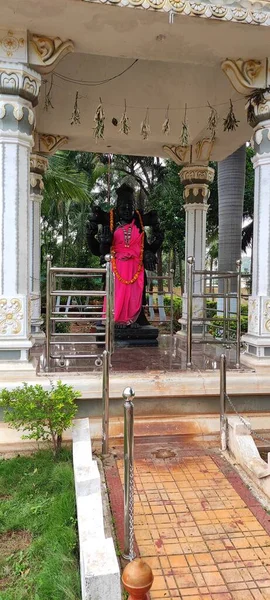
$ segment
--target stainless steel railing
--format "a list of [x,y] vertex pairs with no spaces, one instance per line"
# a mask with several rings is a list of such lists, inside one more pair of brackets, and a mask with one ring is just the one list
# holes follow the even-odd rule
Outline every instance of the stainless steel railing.
[[[196,270],[194,258],[190,256],[187,261],[187,282],[186,286],[187,300],[187,337],[186,360],[187,367],[192,367],[192,353],[194,340],[193,331],[194,324],[201,324],[201,335],[196,337],[196,343],[202,343],[221,344],[225,346],[231,345],[235,345],[236,349],[236,368],[240,368],[241,330],[241,260],[236,261],[236,271],[222,272],[218,271]],[[208,315],[207,300],[220,300],[220,306],[217,308],[219,324],[221,321],[221,335],[212,334],[211,341],[206,339],[206,335],[209,331],[209,327],[215,330],[216,325]],[[217,292],[212,292],[212,281],[214,277],[218,282],[222,281],[222,290]],[[194,304],[195,299],[199,300],[200,306],[196,309]],[[235,335],[233,335],[231,328],[233,322],[236,328]],[[232,286],[236,288],[232,292]]]
[[[174,332],[173,330],[174,308],[173,300],[174,296],[174,292],[173,271],[170,271],[169,275],[159,276],[151,275],[147,275],[147,284],[146,293],[149,299],[148,304],[145,308],[149,311],[149,316],[152,323],[156,322],[157,320],[154,315],[156,308],[158,311],[159,315],[158,322],[167,322],[166,307],[164,303],[164,297],[169,295],[170,299],[169,312],[170,317],[169,320],[170,334],[172,337]],[[165,283],[166,290],[159,291],[158,289],[151,289],[151,284],[156,286],[159,282]],[[155,302],[155,297],[157,297],[157,302]]]
[[227,428],[226,405],[226,356],[223,354],[220,361],[220,446],[222,451],[226,451],[227,447]]
[[[51,257],[47,257],[46,321],[46,371],[50,372],[55,365],[62,367],[71,359],[95,359],[95,366],[102,366],[103,371],[102,384],[102,454],[108,454],[109,426],[109,370],[111,362],[111,355],[114,349],[114,320],[113,316],[114,306],[114,284],[110,258],[109,254],[105,258],[106,264],[104,268],[73,268],[53,267],[51,263]],[[86,290],[64,288],[63,281],[70,278],[80,280],[98,278],[105,279],[105,290],[86,289]],[[61,332],[56,331],[58,322],[71,324],[79,321],[80,324],[85,323],[96,324],[97,322],[104,326],[104,331],[91,331],[87,333]],[[106,307],[105,312],[102,305],[97,306],[94,302],[96,298],[105,300]],[[71,312],[68,297],[76,298],[76,303]],[[60,355],[54,352],[59,343],[63,349]],[[86,303],[81,306],[77,301],[81,298],[86,298]],[[74,353],[67,351],[71,345]],[[82,346],[88,350],[80,352]],[[57,288],[60,281],[61,289]],[[64,303],[60,302],[64,298]]]

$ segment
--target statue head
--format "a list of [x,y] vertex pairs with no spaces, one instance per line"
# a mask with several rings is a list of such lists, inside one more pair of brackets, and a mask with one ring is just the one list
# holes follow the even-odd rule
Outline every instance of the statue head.
[[135,208],[135,204],[134,189],[128,184],[124,183],[118,188],[117,193],[116,210],[118,214],[120,220],[126,223],[130,223],[132,220]]

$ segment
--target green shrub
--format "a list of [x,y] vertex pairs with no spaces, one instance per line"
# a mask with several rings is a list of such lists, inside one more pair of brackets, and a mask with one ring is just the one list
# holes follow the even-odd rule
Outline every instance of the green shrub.
[[215,300],[206,300],[206,318],[210,318],[210,319],[214,317],[216,313],[217,309],[217,301]]
[[0,395],[0,405],[4,411],[4,420],[13,428],[28,432],[21,437],[25,439],[46,440],[51,440],[53,445],[54,453],[58,453],[61,448],[63,431],[69,427],[77,411],[75,400],[80,394],[71,387],[58,381],[56,386],[51,384],[51,390],[44,390],[41,385],[32,386],[24,383],[22,387],[18,387],[10,391],[3,389]]
[[[174,331],[177,331],[179,328],[179,320],[182,316],[182,297],[178,296],[173,296],[173,323]],[[164,303],[166,315],[170,316],[171,299],[171,295],[165,295],[164,298]]]
[[241,315],[246,316],[248,316],[248,304],[242,304],[241,307]]
[[[217,338],[223,338],[223,333],[224,323],[222,318],[216,316],[212,320],[211,324],[208,330],[210,334]],[[236,339],[237,323],[236,319],[233,319],[228,323],[230,331],[230,339]],[[248,317],[242,314],[241,319],[241,334],[247,333],[248,328]]]

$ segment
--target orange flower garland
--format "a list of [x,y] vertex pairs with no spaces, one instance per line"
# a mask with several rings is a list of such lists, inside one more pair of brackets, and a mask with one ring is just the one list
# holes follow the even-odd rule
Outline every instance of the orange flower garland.
[[[117,269],[116,262],[114,245],[113,244],[111,250],[112,258],[112,268],[115,275],[120,282],[126,285],[133,284],[138,278],[143,266],[144,241],[144,228],[142,218],[140,213],[137,209],[136,212],[139,218],[140,224],[142,230],[141,243],[139,262],[138,268],[135,274],[131,280],[126,280],[122,278]],[[114,231],[114,211],[112,208],[110,211],[110,230],[112,234]]]

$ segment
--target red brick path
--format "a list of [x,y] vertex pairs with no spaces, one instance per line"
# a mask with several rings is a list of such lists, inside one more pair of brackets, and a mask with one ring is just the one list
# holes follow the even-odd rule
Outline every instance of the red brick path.
[[[161,444],[154,440],[150,444],[139,440],[135,448],[135,533],[139,553],[152,567],[155,578],[150,597],[154,600],[181,598],[188,600],[270,600],[270,518],[245,485],[231,465],[212,450],[202,446],[186,448],[175,438]],[[119,543],[123,547],[123,493],[122,489],[123,471],[122,448],[118,448],[118,459],[114,466],[106,467],[106,475]],[[161,447],[167,447],[175,453],[175,457],[168,459],[156,459],[154,452]]]

